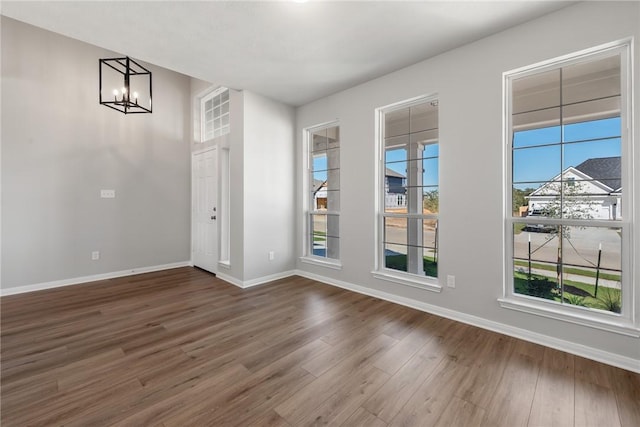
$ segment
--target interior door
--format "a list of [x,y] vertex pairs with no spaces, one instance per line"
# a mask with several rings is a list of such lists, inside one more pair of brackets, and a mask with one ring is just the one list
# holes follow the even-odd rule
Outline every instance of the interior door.
[[204,152],[192,155],[192,190],[193,194],[192,201],[192,260],[194,265],[198,267],[213,273],[217,272],[218,253],[217,200],[217,148],[213,148]]

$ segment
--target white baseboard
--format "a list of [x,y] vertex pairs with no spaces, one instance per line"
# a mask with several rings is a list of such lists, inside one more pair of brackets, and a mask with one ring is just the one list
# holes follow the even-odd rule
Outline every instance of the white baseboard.
[[640,361],[635,359],[579,344],[551,337],[545,335],[453,310],[433,305],[407,298],[342,281],[329,278],[304,271],[296,270],[294,274],[324,283],[412,308],[429,313],[513,337],[545,346],[634,372],[640,373]]
[[242,281],[235,278],[226,274],[220,272],[216,272],[216,277],[222,280],[238,287],[243,288],[243,283]]
[[170,269],[192,265],[190,261],[179,262],[153,266],[136,268],[119,271],[87,276],[73,278],[22,286],[0,289],[0,296],[6,296],[36,291],[80,284],[96,281],[104,280],[121,277]]
[[292,276],[298,273],[293,270],[289,270],[291,271],[287,271],[253,279],[246,281],[242,281],[226,274],[218,272],[215,276],[229,283],[244,289],[263,284],[273,281]]

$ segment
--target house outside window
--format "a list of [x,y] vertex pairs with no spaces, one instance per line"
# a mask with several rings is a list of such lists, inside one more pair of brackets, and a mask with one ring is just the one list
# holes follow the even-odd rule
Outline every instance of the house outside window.
[[217,89],[201,98],[200,103],[201,142],[207,141],[214,138],[230,133],[229,100],[229,90],[223,86]]
[[380,160],[380,204],[378,217],[379,223],[379,246],[378,267],[374,275],[380,278],[434,290],[441,289],[437,283],[438,269],[439,160],[438,109],[437,96],[426,96],[378,109]]
[[339,264],[340,252],[340,231],[339,227],[340,205],[340,126],[335,122],[311,128],[306,130],[306,136],[308,147],[308,208],[307,223],[308,227],[306,256],[312,259],[320,260],[325,264]]
[[505,73],[507,164],[507,261],[504,306],[567,320],[579,317],[582,323],[615,330],[614,325],[633,325],[632,313],[630,203],[632,192],[630,174],[630,100],[629,43],[618,43],[511,72]]

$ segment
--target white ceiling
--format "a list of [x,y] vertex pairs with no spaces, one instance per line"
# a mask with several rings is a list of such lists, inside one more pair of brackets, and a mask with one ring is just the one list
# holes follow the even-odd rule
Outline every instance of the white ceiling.
[[21,2],[1,1],[3,15],[197,78],[233,88],[250,90],[291,105],[300,105],[385,74],[569,5],[574,2],[541,1],[353,2],[312,2],[177,1],[115,1]]

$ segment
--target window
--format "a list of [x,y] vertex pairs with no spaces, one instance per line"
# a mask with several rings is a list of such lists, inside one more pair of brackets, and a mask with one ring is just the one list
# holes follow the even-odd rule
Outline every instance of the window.
[[308,232],[307,255],[314,258],[336,263],[340,256],[339,231],[340,194],[340,129],[337,123],[332,123],[307,130],[308,152],[308,169],[309,173],[308,188]]
[[508,180],[507,245],[509,254],[505,290],[505,299],[554,313],[617,323],[632,323],[631,310],[632,301],[630,244],[631,196],[629,122],[629,44],[619,44],[505,74],[507,112]]
[[438,251],[439,175],[438,101],[435,96],[421,98],[379,109],[381,159],[380,160],[379,254],[378,277],[383,278],[393,277],[397,279],[403,277],[410,282],[427,283],[426,278],[437,279]]
[[201,122],[201,142],[230,133],[229,120],[229,89],[222,87],[201,98],[200,108]]

